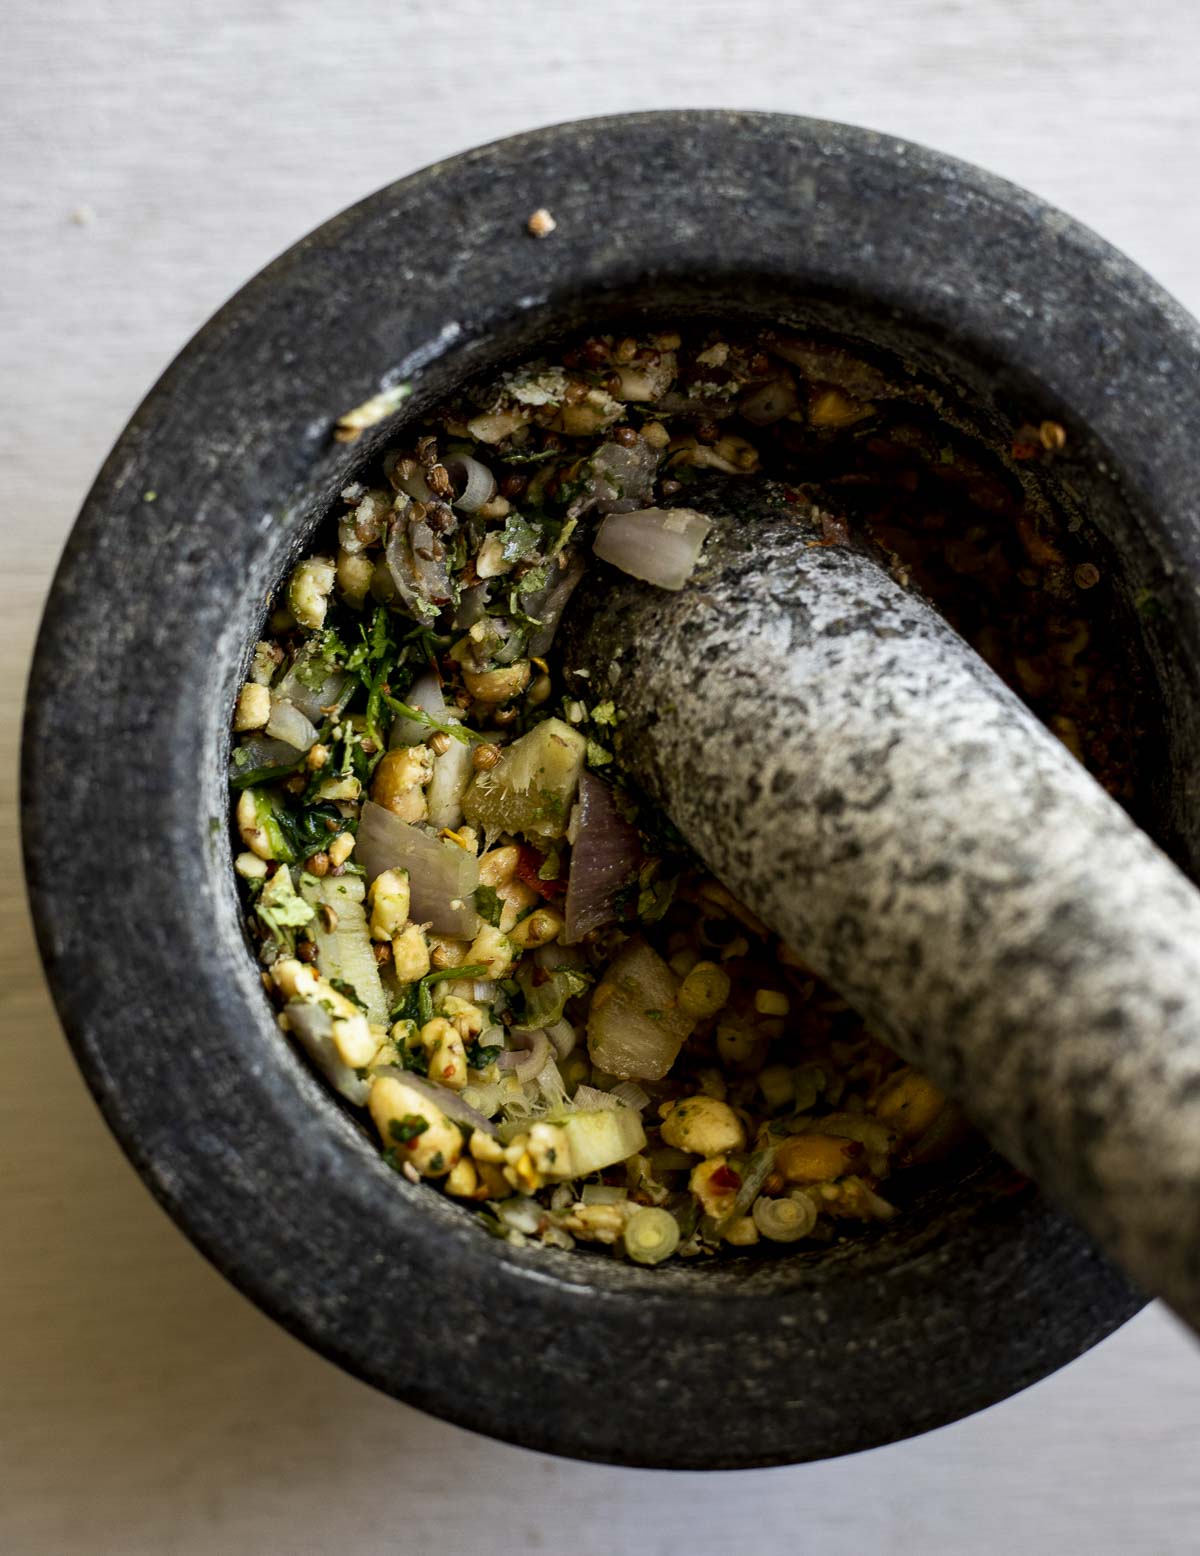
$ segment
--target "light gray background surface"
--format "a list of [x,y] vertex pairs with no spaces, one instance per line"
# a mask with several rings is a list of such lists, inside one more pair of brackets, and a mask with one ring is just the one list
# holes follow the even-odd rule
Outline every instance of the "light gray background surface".
[[[0,668],[2,773],[0,951],[0,1551],[16,1556],[197,1556],[560,1551],[576,1556],[740,1551],[942,1556],[1182,1556],[1200,1549],[1200,1353],[1161,1310],[1150,1310],[1089,1356],[1013,1401],[920,1440],[826,1465],[721,1476],[665,1475],[569,1464],[480,1440],[380,1397],[300,1347],[226,1286],[155,1207],[105,1131],[68,1057],[40,978],[22,900],[15,833],[15,737],[28,650],[54,559],[93,473],[138,399],[181,344],[244,279],[311,226],[395,176],[487,138],[576,115],[658,106],[750,106],[844,118],[927,142],[1023,182],[1100,230],[1199,311],[1200,8],[1186,0],[840,0],[826,4],[761,1],[362,0],[345,6],[297,0],[8,0],[0,12]],[[731,1334],[729,1367],[756,1336]],[[96,838],[97,868],[121,839]]]

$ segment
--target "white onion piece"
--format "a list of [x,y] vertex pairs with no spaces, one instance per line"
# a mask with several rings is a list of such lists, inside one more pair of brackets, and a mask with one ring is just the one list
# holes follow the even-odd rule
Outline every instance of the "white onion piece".
[[411,897],[410,918],[415,923],[430,923],[436,933],[463,938],[474,937],[480,921],[471,897],[478,883],[478,859],[456,844],[438,839],[369,800],[364,804],[357,836],[355,856],[371,881],[384,870],[398,868],[408,871]]
[[[325,978],[345,980],[366,1007],[370,1021],[386,1027],[388,1016],[388,1001],[375,958],[364,905],[365,886],[361,877],[346,873],[341,876],[327,875],[323,877],[301,876],[300,895],[319,912],[309,927],[316,941],[320,969]],[[332,917],[320,912],[322,905],[332,910]]]
[[608,785],[585,770],[580,779],[576,834],[572,850],[564,909],[565,921],[564,939],[567,944],[578,943],[587,933],[616,919],[615,896],[637,872],[643,855],[637,830],[619,814]]
[[522,1084],[537,1078],[550,1056],[550,1044],[546,1033],[540,1029],[527,1032],[515,1028],[512,1035],[522,1046],[504,1050],[497,1058],[497,1063],[501,1069],[511,1071]]
[[609,1094],[619,1103],[632,1109],[637,1112],[641,1112],[649,1105],[650,1099],[646,1092],[633,1081],[622,1081],[613,1087]]
[[310,1058],[338,1093],[357,1106],[365,1105],[370,1091],[370,1082],[359,1077],[354,1069],[343,1062],[333,1041],[331,1015],[324,1006],[292,1001],[285,1008],[290,1028]]
[[[474,775],[473,754],[471,746],[452,738],[446,750],[435,757],[432,777],[426,789],[429,822],[438,828],[457,829],[463,819],[463,797]],[[449,725],[461,722],[447,713],[444,722]]]
[[372,1075],[390,1077],[409,1087],[430,1101],[451,1119],[490,1135],[495,1135],[495,1126],[481,1113],[472,1107],[457,1093],[401,1067],[393,1065],[381,1065],[371,1071]]
[[273,696],[265,732],[269,737],[282,741],[296,750],[307,751],[317,741],[318,731],[301,710],[292,701]]
[[593,548],[596,555],[634,577],[664,589],[678,591],[682,588],[693,571],[705,539],[712,528],[712,521],[695,510],[649,508],[629,513],[610,513],[603,521],[596,535]]
[[482,582],[463,590],[454,617],[454,625],[457,630],[464,632],[485,616],[488,594],[488,583]]
[[578,1035],[573,1025],[563,1017],[544,1030],[558,1060],[563,1060],[574,1050],[578,1043]]
[[586,1084],[582,1084],[577,1087],[572,1100],[574,1111],[589,1112],[619,1108],[621,1103],[607,1092]]
[[326,710],[338,702],[350,678],[345,672],[335,671],[315,688],[306,685],[293,666],[273,690],[272,698],[290,702],[307,718],[314,721],[322,719]]
[[466,455],[457,455],[445,460],[445,467],[459,495],[452,499],[452,506],[467,514],[473,514],[490,501],[496,492],[496,481],[491,471],[479,461]]
[[507,1079],[495,1082],[469,1084],[461,1094],[464,1101],[474,1109],[489,1117],[497,1112],[505,1098],[506,1093]]
[[496,1216],[509,1230],[525,1235],[535,1235],[545,1218],[545,1211],[537,1200],[527,1197],[513,1196],[494,1203]]
[[[446,719],[446,708],[439,679],[431,670],[417,679],[404,697],[396,699],[427,714],[443,723]],[[398,716],[393,723],[389,736],[389,747],[410,746],[425,743],[431,732],[430,727],[414,720]]]
[[[457,829],[462,820],[462,798],[474,775],[472,749],[463,741],[452,740],[447,750],[435,758],[432,777],[426,791],[429,822],[439,828]],[[438,677],[431,672],[421,676],[402,700],[426,713],[443,725],[457,725],[462,721],[446,707]],[[431,732],[430,728],[412,719],[397,716],[389,736],[389,744],[392,748],[427,743]]]
[[588,1048],[592,1063],[621,1080],[659,1080],[669,1071],[695,1022],[678,1005],[679,980],[669,966],[643,939],[630,939],[612,962],[593,995],[588,1018]]
[[384,550],[387,567],[398,594],[411,613],[420,618],[450,603],[452,596],[447,541],[458,524],[450,508],[442,503],[430,504],[409,502],[394,518]]
[[423,469],[419,467],[410,475],[393,477],[393,484],[409,496],[423,503],[432,503],[437,499],[429,486]]
[[558,1065],[547,1043],[547,1058],[534,1080],[543,1104],[552,1114],[556,1114],[568,1108],[570,1103]]

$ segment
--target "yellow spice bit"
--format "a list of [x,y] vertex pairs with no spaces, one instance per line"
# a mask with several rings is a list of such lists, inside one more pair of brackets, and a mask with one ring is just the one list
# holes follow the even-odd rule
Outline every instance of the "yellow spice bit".
[[521,1153],[517,1160],[506,1168],[505,1174],[517,1189],[528,1195],[534,1194],[542,1185],[542,1179],[536,1168],[531,1154],[526,1150]]

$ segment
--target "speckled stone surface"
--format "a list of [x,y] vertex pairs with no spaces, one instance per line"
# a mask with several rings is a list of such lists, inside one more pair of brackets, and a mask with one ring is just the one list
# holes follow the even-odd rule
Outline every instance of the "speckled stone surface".
[[[345,481],[397,430],[393,421],[348,448],[330,442],[333,418],[385,385],[412,382],[409,415],[462,381],[588,319],[704,311],[842,330],[912,357],[1004,427],[1026,415],[1055,415],[1071,436],[1062,474],[1108,536],[1124,581],[1160,602],[1141,622],[1169,706],[1171,762],[1154,797],[1157,828],[1189,870],[1200,856],[1192,796],[1200,747],[1200,525],[1200,353],[1194,324],[1145,276],[1095,237],[1018,189],[915,146],[847,127],[779,116],[716,112],[637,115],[537,131],[423,170],[335,218],[253,279],[182,352],[135,414],[90,493],[56,577],[32,672],[23,762],[23,818],[30,897],[50,985],[82,1070],[112,1128],[159,1200],[226,1275],[283,1324],[343,1366],[410,1402],[475,1429],[559,1453],[638,1464],[740,1467],[844,1453],[937,1426],[1030,1384],[1112,1331],[1142,1300],[1086,1239],[993,1157],[948,1186],[929,1186],[888,1229],[829,1253],[646,1272],[611,1260],[511,1249],[483,1237],[461,1209],[402,1181],[277,1034],[237,920],[223,779],[229,707],[270,591]],[[553,236],[534,243],[524,223],[542,205],[558,219]]]
[[717,520],[701,563],[681,593],[666,593],[598,566],[587,583],[565,647],[580,695],[614,698],[621,720],[613,736],[617,757],[664,808],[708,865],[909,1058],[951,1089],[997,1146],[1059,1199],[1139,1282],[1200,1326],[1200,893],[930,606],[894,581],[879,561],[848,546],[826,546],[806,511],[751,479],[689,487],[686,501]]

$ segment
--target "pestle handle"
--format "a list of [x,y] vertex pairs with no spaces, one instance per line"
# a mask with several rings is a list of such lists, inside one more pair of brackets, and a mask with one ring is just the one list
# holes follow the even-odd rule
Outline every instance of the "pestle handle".
[[662,806],[704,863],[866,1017],[897,1051],[956,1097],[1000,1151],[1043,1186],[1135,1280],[1200,1329],[1200,893],[927,603],[903,589],[871,558],[845,547],[818,546],[807,514],[760,488],[701,504],[715,524],[700,565],[681,593],[667,593],[601,568],[584,582],[564,633],[565,664],[595,696],[612,697],[621,713],[616,753],[625,770]]

